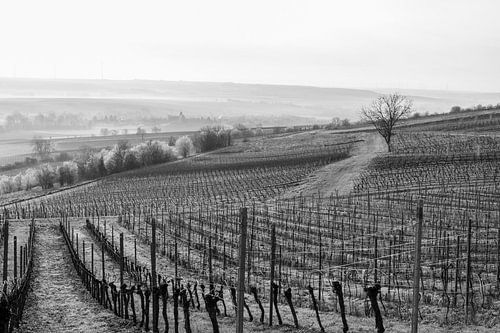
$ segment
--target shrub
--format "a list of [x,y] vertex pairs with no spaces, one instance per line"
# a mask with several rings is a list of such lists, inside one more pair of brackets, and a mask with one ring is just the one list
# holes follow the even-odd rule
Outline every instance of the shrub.
[[70,185],[74,184],[77,180],[78,178],[78,168],[75,162],[64,162],[64,164],[63,165],[58,167],[56,172],[58,177],[59,184],[62,186],[66,185]]
[[0,176],[0,193],[3,194],[11,193],[12,192],[14,187],[12,181],[11,177],[5,176]]
[[48,164],[46,164],[39,167],[37,174],[38,183],[41,185],[42,189],[49,189],[53,187],[57,177],[54,168]]
[[38,162],[36,158],[26,157],[24,162],[26,166],[27,165],[34,165]]
[[72,160],[72,156],[69,153],[65,152],[61,152],[55,157],[55,161],[58,162],[63,162]]
[[34,187],[39,186],[38,175],[37,177],[38,172],[36,169],[32,168],[28,169],[22,176],[22,188],[26,190],[29,190]]
[[151,140],[140,144],[132,148],[132,150],[135,154],[138,161],[140,165],[145,166],[161,163],[173,160],[175,159],[175,154],[172,147],[168,146],[165,142],[161,142],[156,140]]
[[209,126],[202,128],[200,134],[195,136],[194,145],[198,151],[203,152],[214,150],[220,148],[226,147],[231,145],[231,138],[230,131],[221,126]]
[[124,168],[125,170],[129,170],[137,168],[140,166],[136,156],[133,152],[129,151],[126,152],[124,159]]
[[176,149],[178,154],[182,157],[185,158],[191,155],[194,151],[194,146],[192,140],[187,136],[183,136],[179,138],[178,138],[175,144]]

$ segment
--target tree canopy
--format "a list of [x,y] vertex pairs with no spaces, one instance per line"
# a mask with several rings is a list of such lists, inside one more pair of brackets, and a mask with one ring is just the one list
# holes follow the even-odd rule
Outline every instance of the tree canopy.
[[362,108],[361,113],[362,119],[372,124],[378,132],[385,140],[387,144],[389,153],[392,150],[390,145],[394,127],[398,121],[407,117],[413,110],[413,104],[412,100],[405,96],[396,93],[388,95],[382,95],[372,102],[370,106]]

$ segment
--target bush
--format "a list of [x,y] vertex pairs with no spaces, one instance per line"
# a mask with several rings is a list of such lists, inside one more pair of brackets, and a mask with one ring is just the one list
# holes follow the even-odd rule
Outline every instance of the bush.
[[56,154],[55,161],[58,162],[63,162],[72,160],[72,156],[68,153],[66,152],[62,152],[57,155]]
[[162,142],[155,140],[150,140],[145,143],[142,143],[132,148],[132,150],[135,154],[138,161],[140,165],[145,166],[171,161],[175,159],[175,154],[173,149],[164,142]]
[[185,158],[191,155],[194,151],[194,146],[192,140],[187,136],[183,136],[179,138],[178,138],[176,142],[175,141],[175,146],[178,154],[182,157]]
[[125,140],[121,140],[110,150],[102,151],[103,154],[104,164],[108,174],[120,172],[126,169],[124,165],[125,156],[129,152],[130,148],[129,142]]
[[78,168],[75,162],[64,162],[64,164],[63,165],[58,167],[56,172],[58,177],[59,184],[62,186],[66,185],[70,185],[74,184],[77,180],[78,178]]
[[[40,186],[44,189],[51,189],[57,181],[62,186],[67,185],[71,185],[80,179],[93,179],[113,173],[137,168],[141,166],[147,166],[167,162],[177,159],[175,149],[164,142],[153,140],[147,142],[142,143],[131,148],[127,141],[122,141],[117,144],[111,149],[103,149],[97,152],[93,151],[90,147],[82,147],[76,158],[72,161],[66,161],[60,166],[55,168],[48,164],[43,165],[37,168],[31,168],[13,177],[5,176],[0,176],[0,194],[8,193],[24,189],[28,190],[36,186]],[[193,151],[193,145],[191,141],[188,137],[183,137],[178,140],[177,150],[189,155]]]
[[214,150],[220,148],[226,147],[231,145],[231,138],[230,131],[221,126],[209,126],[202,128],[200,134],[195,136],[194,145],[198,151],[203,152]]
[[1,194],[5,194],[13,192],[14,188],[13,183],[11,177],[5,176],[0,176],[0,192]]
[[29,165],[33,165],[37,164],[38,160],[36,158],[26,157],[24,163],[24,164],[28,166]]
[[54,168],[48,164],[46,164],[41,166],[38,170],[37,176],[38,182],[41,185],[42,189],[49,189],[53,187],[57,177]]
[[140,165],[135,154],[133,152],[129,151],[128,151],[125,156],[124,159],[124,169],[127,170],[131,170],[139,167]]
[[34,187],[39,186],[38,178],[37,174],[38,174],[37,170],[33,168],[30,168],[23,174],[22,179],[22,188],[26,190],[29,190]]

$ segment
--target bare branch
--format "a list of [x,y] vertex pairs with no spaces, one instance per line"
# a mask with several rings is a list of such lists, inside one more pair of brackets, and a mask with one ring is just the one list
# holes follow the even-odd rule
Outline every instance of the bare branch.
[[413,110],[413,104],[412,100],[405,96],[396,93],[388,95],[382,95],[372,102],[372,104],[368,107],[362,107],[361,114],[362,119],[373,125],[381,136],[384,138],[388,146],[388,150],[390,151],[390,142],[393,135],[393,131],[394,127],[400,120],[405,118],[410,115]]

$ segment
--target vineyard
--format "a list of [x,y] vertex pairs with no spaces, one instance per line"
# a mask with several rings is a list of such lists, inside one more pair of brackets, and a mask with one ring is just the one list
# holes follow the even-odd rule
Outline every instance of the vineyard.
[[[238,306],[244,306],[244,329],[248,331],[277,329],[319,331],[408,331],[415,297],[414,270],[418,247],[421,274],[418,285],[419,319],[435,332],[437,326],[454,327],[478,324],[486,329],[498,327],[500,283],[500,191],[497,178],[500,171],[500,138],[492,135],[481,135],[401,131],[394,138],[392,153],[377,156],[360,175],[349,194],[288,196],[289,192],[328,164],[351,158],[357,148],[373,138],[366,134],[336,135],[321,131],[250,140],[210,153],[175,162],[122,173],[64,191],[3,206],[3,240],[9,250],[3,254],[5,291],[8,296],[22,294],[22,300],[11,303],[24,305],[27,296],[26,316],[36,309],[25,286],[30,281],[33,255],[40,256],[38,228],[46,235],[57,234],[72,274],[78,276],[90,303],[114,314],[118,321],[116,325],[127,331],[138,329],[158,331],[234,331],[239,322],[236,318]],[[237,299],[238,287],[244,288],[244,300]],[[23,245],[20,258],[12,241]],[[238,283],[240,269],[244,271],[243,286]],[[247,252],[242,261],[242,247]]]
[[459,112],[457,117],[432,121],[427,124],[422,124],[418,127],[426,131],[447,131],[456,133],[480,133],[484,134],[487,133],[493,135],[498,134],[498,127],[500,124],[500,115],[498,107],[492,109],[481,111],[474,111],[461,115]]

